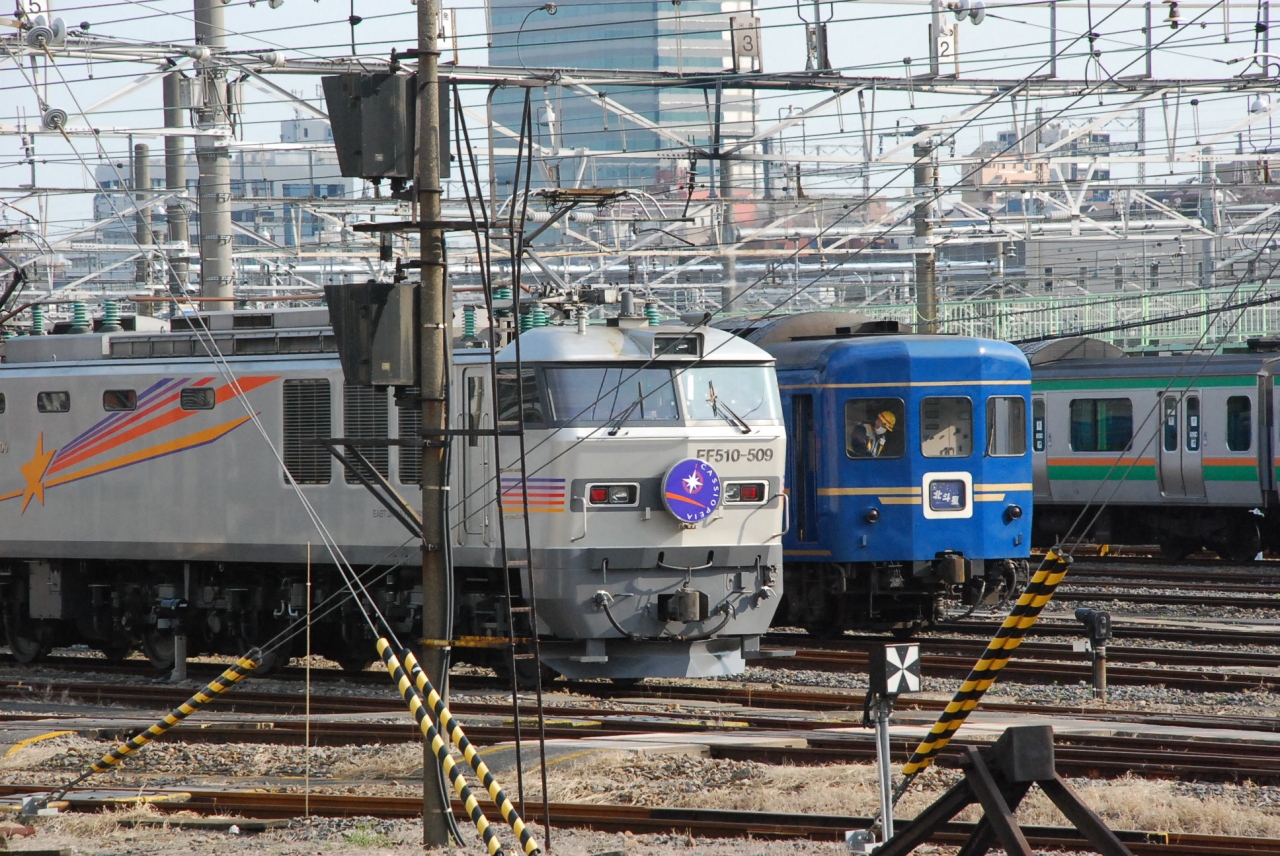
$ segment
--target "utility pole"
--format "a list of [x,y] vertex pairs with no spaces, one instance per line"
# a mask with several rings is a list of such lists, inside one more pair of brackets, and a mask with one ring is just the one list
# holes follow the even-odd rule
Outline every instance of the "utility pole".
[[[933,231],[930,216],[933,209],[932,201],[935,181],[933,159],[933,142],[929,137],[913,145],[913,155],[917,159],[914,168],[914,192],[917,199],[913,217],[914,223],[915,276],[917,312],[917,333],[936,333],[937,328],[936,260],[934,250],[928,241]],[[918,125],[914,133],[922,133],[927,129]]]
[[[232,228],[230,204],[231,155],[224,136],[197,136],[195,143],[199,176],[198,183],[200,226],[201,294],[205,297],[226,298],[228,302],[209,305],[210,309],[229,309],[233,293]],[[201,130],[220,130],[229,125],[225,70],[210,56],[196,62],[203,96],[197,109],[197,127]],[[195,0],[195,42],[214,54],[226,47],[223,5],[220,0]]]
[[143,255],[135,263],[135,280],[138,287],[145,288],[151,284],[151,252],[149,248],[154,244],[154,237],[151,225],[151,210],[140,208],[150,197],[150,147],[142,142],[134,145],[132,193],[135,207],[135,239]]
[[[185,192],[186,187],[184,158],[185,144],[183,137],[175,135],[165,137],[165,185],[167,194]],[[164,124],[166,128],[179,128],[185,125],[184,109],[180,103],[182,73],[170,72],[163,79]],[[167,241],[172,244],[189,244],[189,219],[181,197],[171,196],[166,204]],[[173,251],[169,258],[168,268],[172,273],[169,290],[183,295],[187,286],[189,264],[187,251]]]
[[[445,275],[444,234],[440,224],[442,208],[438,57],[438,0],[420,0],[417,6],[418,42],[417,99],[418,138],[417,195],[420,225],[419,354],[419,383],[422,413],[422,465],[423,655],[420,660],[427,676],[447,704],[449,651],[452,628],[449,592],[451,571],[446,562],[444,519],[445,488],[449,482],[445,456],[447,423],[446,394],[450,359],[452,302]],[[424,743],[424,810],[423,845],[431,848],[450,844],[450,801],[437,760],[429,746]]]

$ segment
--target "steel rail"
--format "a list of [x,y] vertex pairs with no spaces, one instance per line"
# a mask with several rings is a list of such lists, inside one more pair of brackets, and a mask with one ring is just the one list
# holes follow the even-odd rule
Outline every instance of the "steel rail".
[[[658,833],[682,833],[704,838],[735,838],[842,841],[847,830],[868,828],[870,817],[797,814],[792,812],[770,812],[596,804],[550,803],[550,816],[555,825],[609,832]],[[1119,830],[1117,834],[1137,856],[1280,856],[1280,839]],[[167,792],[186,797],[180,801],[159,801],[150,803],[163,814],[186,811],[202,814],[240,814],[259,819],[304,817],[304,795],[253,791],[176,790]],[[354,796],[310,793],[306,798],[312,815],[346,817],[367,816],[410,819],[421,817],[422,803],[419,797]],[[1050,849],[1089,849],[1074,828],[1046,826],[1022,826],[1032,847]],[[968,838],[976,824],[950,823],[930,843],[956,846]],[[120,803],[104,801],[99,794],[94,798],[67,800],[66,811],[97,812]],[[32,786],[2,785],[0,796],[14,796],[47,790]],[[529,804],[530,820],[544,821],[540,805]],[[462,812],[462,803],[453,803],[455,813]]]

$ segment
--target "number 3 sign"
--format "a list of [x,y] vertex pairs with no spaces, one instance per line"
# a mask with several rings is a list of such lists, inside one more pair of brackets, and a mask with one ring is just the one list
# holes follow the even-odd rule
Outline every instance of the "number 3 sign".
[[760,42],[760,19],[756,17],[730,17],[730,26],[734,63],[734,71],[745,70],[741,68],[743,58],[755,58],[755,63],[747,63],[748,70],[763,71],[762,53]]

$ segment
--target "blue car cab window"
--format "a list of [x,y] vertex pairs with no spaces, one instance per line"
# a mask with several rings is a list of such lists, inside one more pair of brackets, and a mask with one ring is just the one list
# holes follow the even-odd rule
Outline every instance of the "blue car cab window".
[[1026,451],[1026,420],[1025,399],[1015,396],[993,396],[987,400],[987,436],[986,455],[991,456],[1007,456],[1014,457],[1024,455]]
[[972,453],[973,444],[972,402],[966,397],[929,397],[921,401],[921,423],[920,438],[922,455],[929,458],[950,457],[966,457]]
[[546,370],[547,389],[554,421],[561,423],[601,423],[624,417],[627,423],[658,421],[665,422],[679,420],[676,392],[670,368],[646,369],[627,367],[584,367],[550,368]]
[[875,398],[871,399],[849,399],[845,405],[845,422],[846,454],[851,458],[899,458],[904,455],[905,447],[904,437],[906,432],[904,401],[894,398]]

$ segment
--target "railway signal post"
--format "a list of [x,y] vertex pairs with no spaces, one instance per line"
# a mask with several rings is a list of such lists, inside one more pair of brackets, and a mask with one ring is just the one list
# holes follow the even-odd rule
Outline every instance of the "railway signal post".
[[886,644],[881,651],[871,650],[869,661],[869,689],[864,708],[864,724],[874,723],[877,741],[877,762],[880,786],[882,840],[888,841],[893,835],[893,793],[889,727],[893,706],[897,696],[904,693],[918,692],[921,688],[921,669],[919,644]]
[[1080,608],[1075,611],[1076,619],[1084,624],[1087,636],[1083,642],[1082,649],[1091,653],[1092,661],[1092,679],[1095,698],[1105,703],[1107,695],[1106,668],[1106,647],[1113,635],[1109,612],[1088,608]]

